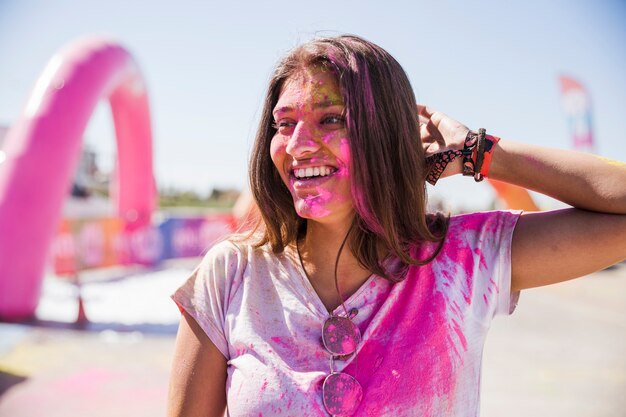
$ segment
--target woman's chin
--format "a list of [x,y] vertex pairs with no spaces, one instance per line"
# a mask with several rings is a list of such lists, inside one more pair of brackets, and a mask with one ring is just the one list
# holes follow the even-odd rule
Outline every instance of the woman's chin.
[[320,204],[320,202],[313,199],[296,199],[294,202],[294,206],[297,214],[302,218],[303,218],[324,223],[334,223],[338,222],[342,223],[347,222],[349,223],[354,215],[353,205],[344,203],[338,205],[336,201],[332,204]]
[[300,199],[295,202],[295,208],[298,215],[303,218],[314,220],[318,219],[322,219],[330,215],[332,212],[329,208],[325,206],[310,200],[302,200]]

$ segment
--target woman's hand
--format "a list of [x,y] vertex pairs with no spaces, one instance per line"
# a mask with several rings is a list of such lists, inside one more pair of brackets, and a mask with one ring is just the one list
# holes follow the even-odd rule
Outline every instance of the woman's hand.
[[[442,113],[422,105],[417,106],[418,111],[420,135],[424,151],[427,158],[437,153],[449,150],[462,150],[469,130],[466,126]],[[448,164],[441,177],[451,176],[462,172],[462,165],[461,158],[457,158],[454,162]]]

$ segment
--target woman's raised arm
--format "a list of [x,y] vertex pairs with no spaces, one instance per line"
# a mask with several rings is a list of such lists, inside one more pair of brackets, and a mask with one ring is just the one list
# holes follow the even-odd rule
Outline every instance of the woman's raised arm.
[[[550,196],[574,207],[569,209],[523,214],[517,224],[512,241],[512,291],[551,284],[582,276],[626,259],[626,164],[585,153],[551,149],[514,142],[503,139],[495,147],[489,173],[490,178],[514,184]],[[444,114],[419,105],[422,138],[427,155],[447,149],[462,149],[467,128]],[[460,160],[449,165],[442,176],[459,174],[462,169]]]
[[502,140],[496,147],[493,156],[490,174],[491,178],[521,186],[553,197],[576,208],[544,212],[526,213],[520,219],[514,233],[512,247],[512,291],[551,284],[585,275],[626,259],[626,164],[621,163],[578,152],[549,149]]
[[576,208],[605,213],[626,214],[626,163],[614,161],[594,155],[580,152],[552,149],[503,140],[496,147],[490,170],[490,177],[548,195]]
[[184,311],[177,336],[169,387],[167,417],[223,417],[226,409],[226,374],[227,363],[226,359],[204,332],[194,319]]

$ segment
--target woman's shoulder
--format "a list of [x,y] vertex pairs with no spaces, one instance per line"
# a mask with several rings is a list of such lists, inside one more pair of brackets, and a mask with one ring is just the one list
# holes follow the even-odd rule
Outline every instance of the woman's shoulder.
[[500,228],[508,226],[514,226],[517,220],[521,214],[523,210],[493,210],[491,211],[482,211],[457,214],[450,216],[448,230],[451,231],[457,229],[461,229],[465,231],[477,231],[485,229]]
[[447,230],[442,249],[442,252],[454,257],[458,255],[461,248],[470,248],[472,252],[478,249],[482,251],[497,251],[501,248],[509,245],[518,219],[522,212],[521,210],[496,210],[492,211],[485,211],[461,214],[450,216]]
[[259,240],[254,236],[239,234],[231,234],[214,243],[206,252],[203,258],[203,262],[214,262],[218,260],[224,260],[247,259],[252,255],[256,255],[270,251],[269,244],[259,245],[257,244]]

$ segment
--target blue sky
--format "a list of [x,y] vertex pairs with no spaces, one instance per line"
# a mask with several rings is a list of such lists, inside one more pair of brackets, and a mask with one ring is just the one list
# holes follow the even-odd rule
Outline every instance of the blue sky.
[[[160,187],[172,185],[208,192],[214,187],[244,187],[247,181],[246,165],[267,80],[276,61],[285,51],[317,34],[355,33],[379,44],[395,56],[408,73],[419,101],[452,115],[470,127],[486,127],[488,131],[508,139],[560,148],[570,148],[570,137],[561,105],[557,75],[570,74],[586,85],[592,97],[597,151],[602,155],[626,161],[626,3],[622,1],[472,1],[406,1],[231,2],[83,1],[0,1],[0,124],[10,124],[17,118],[36,79],[53,53],[65,44],[81,36],[93,34],[112,36],[134,53],[148,84],[153,122],[156,178]],[[452,205],[480,208],[488,205],[492,196],[489,186],[461,178],[442,181],[432,193],[443,197]],[[86,132],[86,142],[102,154],[101,165],[111,167],[115,151],[112,123],[106,102],[100,103]]]

